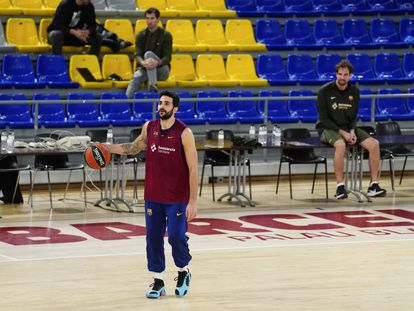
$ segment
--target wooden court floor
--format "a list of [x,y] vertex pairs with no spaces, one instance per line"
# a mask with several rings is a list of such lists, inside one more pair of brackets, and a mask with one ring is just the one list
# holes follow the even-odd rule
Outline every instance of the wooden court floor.
[[[353,198],[341,201],[334,200],[334,183],[330,183],[330,198],[326,201],[323,181],[318,181],[315,193],[310,195],[311,179],[307,177],[294,177],[294,199],[290,201],[287,181],[283,179],[279,195],[275,195],[275,181],[268,179],[255,179],[253,187],[253,197],[257,206],[242,208],[228,202],[212,202],[210,188],[207,184],[198,203],[200,216],[189,225],[190,247],[193,259],[190,265],[193,278],[188,296],[179,299],[174,296],[176,269],[173,264],[170,247],[166,241],[167,269],[165,273],[167,296],[157,300],[145,299],[145,292],[152,278],[146,267],[143,205],[141,201],[134,207],[135,213],[114,212],[95,207],[92,203],[100,198],[96,190],[88,191],[88,208],[84,210],[78,189],[73,187],[65,202],[59,200],[64,192],[54,190],[54,210],[50,211],[47,191],[36,191],[33,211],[27,204],[16,206],[0,205],[0,310],[220,310],[413,310],[414,302],[414,175],[408,175],[393,194],[386,175],[381,183],[389,192],[388,197],[374,199],[372,203],[359,203]],[[223,183],[216,188],[218,196],[227,190]],[[131,189],[129,185],[125,198],[132,198]]]

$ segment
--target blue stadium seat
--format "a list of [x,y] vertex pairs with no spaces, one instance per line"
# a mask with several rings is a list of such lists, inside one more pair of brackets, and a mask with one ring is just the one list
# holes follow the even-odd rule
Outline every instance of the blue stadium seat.
[[371,15],[375,12],[370,8],[369,8],[366,2],[366,0],[341,0],[342,10],[346,12],[351,13],[354,15]]
[[326,13],[330,15],[343,15],[348,13],[343,11],[340,3],[339,0],[312,0],[312,2],[313,8],[315,12],[324,13]]
[[396,30],[396,26],[393,19],[387,18],[371,18],[371,24],[370,28],[372,40],[373,42],[382,46],[386,48],[400,48],[407,47],[410,45],[402,40]]
[[414,79],[414,52],[408,52],[404,54],[403,61],[403,70],[406,77],[410,79]]
[[[414,115],[414,97],[408,97],[407,100],[407,107],[409,112]],[[414,88],[409,88],[408,91],[409,94],[414,94]]]
[[349,44],[359,49],[366,48],[378,48],[379,46],[378,44],[374,44],[371,39],[368,28],[364,19],[344,19],[342,25],[342,32],[345,43]]
[[102,116],[103,120],[109,121],[111,125],[116,126],[136,126],[142,124],[142,120],[133,117],[129,103],[120,103],[116,100],[124,100],[128,99],[124,92],[105,92],[101,93],[100,100],[112,100],[106,103],[101,102],[100,107],[100,112]]
[[373,69],[369,54],[363,53],[356,53],[354,54],[347,54],[346,57],[354,66],[353,80],[358,81],[359,84],[384,84],[385,82],[384,80],[378,79]]
[[[209,124],[233,124],[237,123],[237,119],[231,117],[227,114],[226,107],[226,102],[222,100],[206,101],[200,101],[196,100],[196,110],[198,115],[203,117]],[[197,94],[197,99],[208,98],[216,98],[225,97],[218,91],[198,91]]]
[[[34,123],[31,111],[31,104],[0,104],[0,127],[4,128],[7,126],[14,129],[25,129],[34,127]],[[26,100],[25,94],[0,94],[0,101],[9,101]]]
[[[43,126],[46,128],[59,128],[63,127],[66,128],[75,127],[76,123],[72,120],[67,119],[65,109],[65,105],[60,103],[47,103],[43,104],[38,104],[38,122],[39,126]],[[33,102],[49,100],[50,101],[61,101],[60,95],[57,93],[35,93],[32,98]],[[33,116],[35,113],[35,106],[33,106],[32,110]]]
[[[177,113],[175,114],[176,118],[189,125],[198,124],[203,124],[207,121],[204,118],[197,116],[194,106],[194,101],[182,101],[180,100],[179,107]],[[191,99],[192,97],[189,91],[181,91],[177,93],[181,99]]]
[[284,0],[284,3],[285,11],[289,13],[293,14],[297,16],[314,16],[319,15],[319,13],[314,11],[313,8],[311,1],[297,0]]
[[284,67],[283,60],[281,56],[277,54],[259,54],[256,63],[256,70],[260,78],[267,79],[269,84],[273,86],[278,85],[295,85],[296,81],[289,80]]
[[[137,100],[141,100],[148,99],[148,101],[142,102],[134,102],[132,106],[132,108],[133,114],[135,118],[143,120],[144,122],[153,119],[153,106],[155,101],[155,112],[156,110],[157,112],[157,105],[159,100],[159,98],[158,94],[154,93],[144,92],[135,92],[134,95],[133,99]],[[156,112],[154,116],[158,117],[158,113]]]
[[[409,120],[413,119],[413,115],[408,111],[406,104],[406,98],[401,97],[397,98],[377,98],[377,106],[380,116],[389,117],[394,121],[398,121]],[[402,94],[401,89],[395,88],[385,88],[378,90],[378,94]]]
[[414,44],[414,18],[402,18],[401,20],[400,18],[399,29],[400,39],[406,43],[409,43],[412,47]]
[[289,19],[285,23],[284,27],[285,37],[287,45],[293,46],[300,50],[317,49],[321,49],[324,47],[315,45],[315,40],[313,36],[313,32],[310,25],[309,21],[304,19],[300,20]]
[[283,31],[279,21],[277,20],[257,20],[255,28],[255,36],[258,43],[265,44],[268,50],[291,50],[295,47],[287,45],[285,40]]
[[49,88],[79,88],[79,83],[70,81],[67,69],[67,65],[65,59],[63,55],[39,55],[37,59],[36,70],[37,77],[39,81],[43,81],[47,84]]
[[67,111],[68,119],[76,123],[80,127],[94,127],[109,126],[109,120],[103,120],[99,113],[98,103],[75,103],[69,101],[78,100],[83,100],[81,101],[90,100],[96,100],[94,94],[90,93],[85,93],[78,92],[74,93],[69,93],[67,97]]
[[402,69],[399,57],[396,53],[379,53],[375,55],[374,66],[374,70],[378,78],[386,81],[390,84],[397,84],[409,82],[414,81],[406,77]]
[[394,1],[395,0],[367,0],[368,7],[370,7],[373,11],[378,12],[382,14],[393,14],[398,13],[401,11],[400,10],[396,5]]
[[[227,106],[227,110],[230,116],[237,119],[241,123],[263,123],[263,118],[258,112],[257,108],[257,104],[255,100],[248,100],[242,101],[228,101]],[[253,93],[250,91],[228,91],[228,97],[230,98],[253,97]]]
[[340,62],[341,58],[339,54],[329,53],[331,54],[319,54],[317,55],[315,63],[316,73],[320,82],[327,82],[336,79],[335,66],[337,64]]
[[274,17],[285,16],[290,15],[285,12],[285,9],[282,0],[256,0],[256,7],[257,11],[262,13],[269,17]]
[[303,85],[309,85],[320,84],[316,75],[313,64],[312,60],[312,56],[308,54],[289,54],[287,58],[286,67],[288,76],[290,81],[296,81]]
[[3,80],[6,82],[13,83],[14,87],[18,89],[22,89],[45,88],[47,83],[41,81],[37,81],[34,72],[32,63],[29,55],[25,54],[7,54],[3,56],[2,72],[3,74]]
[[[315,99],[296,99],[298,100],[288,99],[288,108],[290,115],[299,117],[302,122],[307,123],[315,123],[318,118],[318,113]],[[289,96],[315,96],[311,90],[289,90]]]
[[241,17],[257,17],[264,16],[264,13],[257,10],[255,0],[226,0],[226,4],[227,8],[231,10],[236,11],[237,15]]
[[[291,116],[287,108],[286,100],[268,100],[268,119],[273,123],[294,123],[299,121],[299,116]],[[284,94],[280,91],[260,91],[258,95],[261,97],[269,97],[271,96],[276,97],[280,97]],[[264,117],[265,105],[265,100],[258,100],[258,109],[260,114]]]
[[332,19],[320,19],[315,21],[314,26],[314,35],[315,41],[317,45],[324,46],[330,49],[349,49],[353,46],[349,44],[345,44],[338,24],[336,20]]
[[413,13],[414,13],[414,2],[411,0],[394,0],[396,4],[400,11],[404,12]]
[[[370,98],[360,98],[359,105],[358,118],[362,121],[371,121],[371,105],[372,103]],[[371,95],[372,91],[368,89],[360,89],[360,95]]]

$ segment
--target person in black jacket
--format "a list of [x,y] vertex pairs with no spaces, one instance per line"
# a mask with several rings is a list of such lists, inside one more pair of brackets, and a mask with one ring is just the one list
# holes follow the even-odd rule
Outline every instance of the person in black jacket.
[[48,37],[48,41],[52,46],[52,54],[61,55],[63,45],[78,46],[91,45],[90,54],[99,55],[102,39],[100,34],[96,30],[96,20],[95,9],[90,0],[62,0],[62,1],[57,8],[51,24],[47,29]]

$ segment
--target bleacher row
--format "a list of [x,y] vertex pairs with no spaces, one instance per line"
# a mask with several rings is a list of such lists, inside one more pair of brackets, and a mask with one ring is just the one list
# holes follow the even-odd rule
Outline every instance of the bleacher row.
[[[14,104],[4,103],[0,105],[0,128],[34,128],[35,101],[55,101],[51,103],[40,103],[37,108],[38,114],[38,125],[47,128],[90,127],[115,126],[137,126],[153,118],[153,105],[158,101],[158,94],[142,92],[136,92],[133,99],[138,102],[128,103],[125,93],[115,92],[105,92],[100,94],[100,103],[92,93],[78,92],[68,94],[66,104],[58,103],[64,101],[58,93],[45,93],[33,95],[31,104]],[[189,92],[178,92],[179,96],[185,100],[181,102],[179,111],[175,115],[189,125],[200,124],[234,124],[238,122],[242,124],[259,124],[264,122],[265,100],[240,99],[244,97],[254,97],[252,91],[230,91],[226,94],[216,91],[198,91],[195,99]],[[267,119],[273,123],[315,123],[318,117],[316,100],[299,97],[316,95],[310,90],[291,90],[288,95],[300,99],[278,100],[268,100],[268,110]],[[396,120],[412,120],[414,116],[414,97],[406,98],[380,98],[376,100],[375,121]],[[360,101],[359,119],[363,121],[369,121],[371,117],[371,98],[365,98]],[[24,94],[0,94],[0,101],[23,101],[28,100]],[[279,91],[260,91],[258,97],[280,97],[284,94]],[[396,88],[387,88],[378,90],[378,94],[402,94],[401,90]],[[371,94],[371,90],[361,90],[361,94]],[[414,95],[414,87],[408,91]],[[227,96],[229,100],[222,100]],[[211,100],[205,102],[206,97]],[[230,100],[235,98],[239,100]]]

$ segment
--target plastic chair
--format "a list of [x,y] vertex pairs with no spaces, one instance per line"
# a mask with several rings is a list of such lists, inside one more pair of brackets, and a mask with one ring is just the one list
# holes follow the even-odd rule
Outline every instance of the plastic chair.
[[204,16],[215,18],[228,18],[235,17],[237,16],[236,12],[227,9],[226,5],[224,0],[195,0],[198,10],[198,11],[202,12]]
[[341,10],[342,8],[340,3],[339,0],[312,0],[313,11],[317,12],[338,15],[347,14]]
[[332,19],[320,19],[315,21],[314,26],[314,32],[313,32],[316,44],[317,45],[321,45],[326,47],[330,49],[347,49],[352,47],[351,45],[345,44],[342,36],[341,31],[336,20]]
[[[72,81],[76,81],[84,88],[112,88],[112,81],[103,81],[103,79],[99,63],[97,57],[94,55],[72,55],[70,59],[69,70],[70,77]],[[86,81],[79,72],[76,68],[87,68],[96,80],[97,81]]]
[[6,38],[8,43],[14,45],[21,52],[37,52],[35,53],[45,52],[49,50],[49,46],[40,42],[39,39],[36,26],[34,20],[30,18],[8,18],[6,26]]
[[221,87],[229,87],[238,85],[238,81],[231,80],[227,73],[225,66],[224,61],[221,54],[200,54],[197,56],[196,67],[196,72],[200,80],[206,81],[210,86]]
[[414,44],[414,18],[402,18],[401,20],[400,18],[399,29],[399,33],[402,41],[406,43],[413,44]]
[[[43,126],[46,128],[68,128],[75,127],[76,123],[72,120],[67,119],[65,109],[65,105],[57,102],[61,100],[59,93],[35,93],[32,99],[34,103],[38,101],[56,101],[56,103],[52,103],[38,104],[38,120],[39,126]],[[35,105],[32,109],[33,114],[35,114]]]
[[136,5],[135,0],[106,0],[107,4],[107,8],[110,10],[123,11],[136,11]]
[[398,12],[399,12],[399,10],[396,5],[394,1],[395,0],[366,0],[369,7],[373,10],[377,12],[381,12],[383,14],[394,14]]
[[207,17],[207,15],[204,11],[199,11],[196,5],[194,0],[166,0],[167,6],[168,4],[168,9],[170,9],[178,12],[178,16],[181,17]]
[[132,78],[133,74],[129,57],[125,54],[105,54],[102,60],[102,73],[103,79],[111,79],[114,86],[118,88],[125,88],[128,86],[129,82]]
[[153,7],[157,8],[160,12],[161,17],[176,17],[178,16],[178,12],[177,10],[173,10],[169,8],[168,7],[166,0],[136,0],[136,5],[139,10],[144,11],[149,8]]
[[237,81],[242,86],[267,86],[267,81],[258,77],[256,73],[253,59],[250,54],[230,54],[227,59],[226,66],[227,73],[231,79]]
[[[289,171],[289,180],[290,198],[293,199],[292,190],[291,165],[299,164],[306,164],[304,165],[314,164],[315,168],[313,176],[313,180],[311,192],[313,195],[316,178],[317,168],[318,164],[324,164],[325,168],[325,181],[326,199],[328,199],[328,188],[327,165],[327,161],[326,157],[320,156],[315,154],[313,148],[296,148],[283,147],[281,151],[277,180],[276,190],[276,194],[278,193],[281,170],[282,163],[288,163]],[[291,128],[282,130],[282,141],[294,141],[300,139],[305,139],[311,137],[309,130],[305,128]]]
[[399,57],[396,53],[380,53],[375,55],[374,64],[374,69],[379,79],[384,80],[391,84],[398,84],[403,83],[408,81],[402,69]]
[[[378,110],[380,115],[383,115],[391,118],[391,120],[396,121],[412,120],[413,116],[408,110],[406,104],[406,98],[400,97],[395,98],[377,98],[377,104]],[[378,94],[403,94],[402,90],[397,88],[387,88],[383,89],[378,89]]]
[[[289,98],[288,103],[288,108],[290,115],[299,117],[302,122],[307,123],[315,123],[318,118],[318,113],[316,104],[316,100],[312,99],[298,99],[294,100]],[[310,90],[289,90],[289,96],[314,96],[313,92]]]
[[396,30],[396,26],[393,19],[387,18],[371,18],[371,24],[370,29],[373,42],[378,44],[386,48],[395,48],[408,47],[408,44],[402,41],[399,36]]
[[[360,98],[359,104],[358,117],[361,121],[371,121],[372,117],[371,116],[371,110],[372,100],[369,98]],[[372,91],[368,89],[360,89],[360,95],[371,95]],[[375,118],[377,114],[376,108],[376,104],[375,102],[374,114],[374,118]]]
[[365,20],[361,19],[345,19],[342,23],[342,30],[343,36],[345,43],[353,46],[358,49],[363,48],[376,48],[380,45],[372,42]]
[[199,117],[196,113],[194,106],[194,101],[182,101],[182,99],[191,99],[192,97],[190,93],[191,92],[184,91],[180,91],[176,93],[180,98],[180,102],[178,111],[175,115],[175,117],[182,121],[186,124],[190,125],[199,124],[203,124],[207,121],[202,117]]
[[414,12],[414,3],[410,0],[394,0],[395,3],[399,10],[402,11],[412,13]]
[[[34,122],[32,117],[31,108],[31,104],[0,104],[0,124],[3,128],[7,126],[14,129],[19,129],[34,128]],[[16,94],[0,94],[0,101],[9,101],[26,100],[25,94],[18,93]]]
[[310,24],[308,20],[296,20],[290,19],[286,21],[284,30],[285,32],[285,37],[287,45],[293,46],[300,50],[303,49],[320,49],[323,47],[315,45],[315,40],[313,36],[313,32],[311,28]]
[[132,108],[133,116],[137,119],[143,120],[143,122],[154,119],[153,118],[153,107],[155,103],[155,109],[156,117],[158,116],[156,110],[157,112],[157,107],[159,99],[159,98],[158,94],[154,93],[140,92],[136,92],[134,95],[133,99],[135,100],[139,100],[148,99],[148,101],[144,102],[134,102],[132,106]]
[[409,79],[414,79],[414,53],[412,52],[406,52],[408,53],[404,53],[403,60],[403,69],[405,76]]
[[[54,14],[57,8],[61,1],[59,0],[43,0],[43,5],[44,3],[45,8],[52,11],[52,15]],[[96,7],[95,2],[94,0],[94,5],[96,9]]]
[[365,53],[356,53],[354,54],[347,54],[346,57],[354,66],[354,71],[352,79],[358,81],[359,84],[383,84],[385,81],[378,79],[373,69],[372,63],[369,55]]
[[347,12],[351,13],[354,15],[369,15],[373,14],[373,10],[369,8],[366,2],[366,0],[340,0],[343,12]]
[[0,0],[0,14],[3,15],[14,16],[18,15],[23,14],[22,10],[19,8],[13,5],[11,1],[9,0]]
[[195,37],[198,43],[202,45],[205,45],[208,51],[221,51],[223,52],[228,51],[234,51],[238,48],[234,45],[230,45],[225,37],[223,27],[220,20],[212,19],[199,19],[196,24],[195,33]]
[[[195,108],[198,115],[206,120],[210,124],[233,124],[237,123],[237,119],[229,116],[226,110],[226,102],[222,100],[206,101],[197,101],[196,102]],[[198,91],[197,94],[197,99],[207,98],[216,98],[225,97],[218,91]]]
[[308,54],[289,54],[286,63],[287,73],[290,81],[297,81],[301,84],[305,85],[314,84],[319,84],[319,82],[315,72],[314,67],[312,60],[312,56]]
[[70,101],[81,100],[83,101],[88,100],[96,100],[95,96],[91,93],[69,93],[67,97],[67,111],[68,119],[76,123],[80,128],[89,127],[98,127],[109,126],[109,120],[103,120],[99,113],[97,103],[84,103],[86,102],[79,103],[75,103]]
[[278,85],[295,85],[296,81],[289,80],[284,66],[282,57],[277,54],[259,54],[256,62],[256,66],[257,72],[260,78],[267,80],[269,84],[273,86]]
[[340,62],[341,58],[339,54],[335,54],[331,53],[333,54],[318,54],[316,58],[315,64],[316,72],[317,75],[319,80],[325,82],[331,81],[336,79],[335,66],[337,64]]
[[46,83],[42,81],[38,81],[35,77],[32,62],[28,54],[7,54],[3,56],[2,72],[3,74],[3,80],[9,83],[13,83],[14,87],[18,89],[24,89],[45,88]]
[[[110,31],[116,34],[118,38],[128,41],[132,43],[132,45],[120,50],[120,53],[127,53],[134,52],[135,48],[135,37],[134,32],[131,21],[127,19],[107,19],[104,24],[104,27]],[[108,50],[110,50],[107,46]]]
[[53,15],[55,11],[51,8],[48,8],[44,5],[42,0],[13,0],[13,2],[14,6],[22,10],[24,15],[31,15],[38,16]]
[[167,31],[171,32],[173,39],[173,50],[183,52],[197,52],[206,51],[208,47],[204,44],[201,44],[196,40],[193,25],[191,20],[180,20],[168,20],[166,26]]
[[227,8],[229,9],[237,12],[237,16],[242,17],[252,17],[263,16],[264,14],[263,12],[259,12],[257,9],[255,0],[226,0]]
[[[51,24],[52,20],[53,19],[47,18],[42,18],[40,21],[38,33],[40,43],[44,45],[46,45],[50,48],[52,47],[51,46],[48,42],[48,38],[47,29],[50,24]],[[65,53],[80,53],[84,50],[84,46],[63,46],[62,48],[62,52]]]
[[230,45],[236,46],[239,51],[266,51],[266,45],[256,42],[254,35],[253,28],[250,20],[244,19],[246,20],[234,19],[230,19],[226,21],[225,36]]
[[278,20],[257,20],[255,28],[255,36],[258,42],[266,45],[268,50],[290,50],[294,47],[287,45],[282,28]]
[[[242,100],[238,101],[228,101],[227,106],[227,110],[230,116],[236,119],[241,123],[254,124],[263,123],[263,117],[258,112],[257,108],[257,104],[255,100]],[[234,98],[253,97],[253,93],[250,91],[228,91],[228,98]]]
[[256,10],[259,12],[264,14],[269,17],[274,17],[283,16],[290,15],[285,12],[285,9],[283,4],[283,0],[256,0]]
[[283,0],[284,2],[285,11],[299,16],[310,16],[320,14],[313,10],[313,7],[311,1],[295,0]]
[[173,54],[171,61],[171,71],[168,79],[172,81],[176,81],[176,82],[179,87],[200,87],[207,86],[207,81],[202,79],[198,79],[194,68],[194,64],[191,55],[187,54]]
[[125,93],[113,92],[107,92],[101,93],[100,100],[112,100],[112,102],[101,102],[100,107],[100,113],[102,116],[103,120],[108,120],[112,126],[136,126],[141,124],[141,120],[137,119],[133,117],[129,103],[120,103],[116,101],[121,100],[126,100],[128,99]]
[[63,55],[39,55],[37,58],[36,68],[36,72],[38,80],[47,83],[49,88],[79,88],[79,83],[70,81],[68,73],[66,62]]
[[[299,121],[299,117],[295,116],[291,116],[287,108],[286,100],[268,100],[268,119],[273,123],[293,123]],[[280,91],[260,91],[258,95],[261,97],[280,97],[284,94]],[[260,114],[264,116],[265,110],[265,100],[258,100],[258,110]]]

